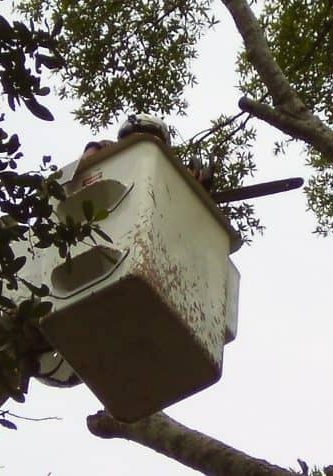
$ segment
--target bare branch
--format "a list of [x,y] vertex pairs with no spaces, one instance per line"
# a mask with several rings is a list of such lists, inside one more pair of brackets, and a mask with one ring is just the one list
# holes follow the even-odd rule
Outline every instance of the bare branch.
[[237,28],[243,39],[249,60],[254,66],[268,90],[272,98],[275,105],[282,105],[296,113],[307,114],[307,109],[289,83],[278,64],[276,62],[270,50],[259,23],[248,4],[245,0],[221,0],[229,11],[233,18]]
[[326,157],[332,160],[333,154],[333,132],[323,123],[316,116],[312,115],[310,117],[304,118],[301,116],[291,114],[277,107],[273,108],[265,104],[257,102],[243,96],[239,102],[240,109],[253,115],[296,139],[300,139],[318,150]]
[[183,464],[210,476],[290,476],[294,473],[282,468],[270,464],[264,460],[253,458],[220,442],[201,433],[188,428],[177,422],[162,412],[158,413],[134,423],[128,424],[117,421],[105,411],[99,411],[98,414],[87,416],[87,424],[91,433],[102,438],[124,438],[141,444],[178,461]]
[[[231,124],[245,113],[243,112],[242,112],[232,116],[222,123],[219,123],[212,127],[204,130],[197,133],[193,136],[191,138],[189,141],[190,144],[194,142],[197,146],[211,135],[223,128]],[[195,139],[200,135],[202,135],[199,139]],[[248,120],[247,118],[246,121]]]
[[273,56],[270,50],[259,23],[248,4],[245,0],[222,0],[234,19],[236,26],[244,41],[248,56],[267,88],[275,106],[273,107],[245,98],[241,99],[239,105],[242,110],[251,114],[297,139],[301,139],[321,153],[331,162],[333,155],[333,132],[317,117],[306,107],[291,86]]
[[0,415],[4,417],[7,416],[7,415],[15,418],[24,420],[29,421],[38,422],[52,420],[62,420],[62,418],[58,417],[44,417],[40,418],[26,417],[21,416],[13,413],[7,410],[5,410],[0,412]]

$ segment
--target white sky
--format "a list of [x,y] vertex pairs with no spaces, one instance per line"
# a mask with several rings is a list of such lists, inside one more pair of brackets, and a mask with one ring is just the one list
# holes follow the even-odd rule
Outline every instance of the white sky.
[[[301,458],[319,466],[332,464],[332,446],[333,392],[331,382],[333,367],[331,300],[332,266],[332,239],[320,239],[313,235],[314,221],[310,213],[305,213],[306,204],[302,191],[292,192],[256,200],[257,210],[267,228],[263,238],[257,237],[251,247],[245,246],[233,257],[242,275],[238,338],[225,349],[224,375],[218,384],[168,409],[167,413],[193,428],[202,431],[252,455],[286,467],[297,467],[296,459]],[[122,440],[103,440],[93,437],[85,427],[85,417],[102,407],[84,386],[69,390],[48,388],[34,382],[25,405],[9,404],[3,407],[21,415],[35,417],[60,416],[64,421],[37,423],[15,421],[19,426],[18,432],[0,429],[0,476],[47,476],[50,471],[53,476],[65,476],[73,474],[103,476],[109,475],[128,476],[133,474],[174,476],[197,473],[146,448]],[[217,3],[216,11],[222,22],[201,44],[200,59],[194,66],[201,84],[187,95],[191,105],[187,119],[175,120],[176,125],[185,136],[206,127],[220,112],[237,113],[237,92],[235,88],[234,59],[239,43],[239,38],[224,9]],[[19,131],[26,157],[26,168],[36,168],[36,160],[44,154],[51,154],[59,165],[71,161],[79,155],[84,145],[91,137],[89,130],[74,123],[69,112],[71,107],[50,97],[48,101],[57,118],[54,124],[47,124],[24,112],[9,115],[13,129]],[[259,166],[256,182],[292,176],[309,176],[310,170],[303,168],[304,159],[298,147],[292,145],[285,158],[272,158],[272,143],[279,135],[265,125],[259,131],[255,157]],[[116,138],[116,128],[111,128],[96,138]]]

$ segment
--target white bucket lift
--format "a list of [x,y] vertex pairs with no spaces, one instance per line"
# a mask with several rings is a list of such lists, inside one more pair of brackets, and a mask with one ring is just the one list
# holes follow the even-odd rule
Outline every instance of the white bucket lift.
[[52,313],[41,320],[41,327],[45,335],[116,419],[131,422],[160,410],[216,382],[221,377],[223,346],[236,336],[239,280],[239,274],[228,255],[242,245],[239,238],[207,194],[172,154],[171,149],[149,134],[136,134],[107,149],[102,150],[79,164],[74,179],[65,186],[68,198],[58,206],[58,214],[65,219],[66,215],[72,215],[76,220],[83,219],[82,200],[92,200],[96,209],[110,209],[109,217],[100,222],[101,228],[114,240],[112,245],[96,235],[97,245],[89,246],[81,244],[73,249],[72,270],[69,274],[56,249],[46,251],[42,268],[42,282],[50,287],[54,305]]

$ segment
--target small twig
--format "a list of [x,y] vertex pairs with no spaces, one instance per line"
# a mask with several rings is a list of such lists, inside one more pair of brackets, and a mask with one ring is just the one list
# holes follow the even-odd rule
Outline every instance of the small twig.
[[[176,4],[172,6],[172,7],[165,11],[165,13],[163,14],[154,21],[152,21],[151,26],[151,28],[157,27],[166,17],[170,15],[178,8],[179,8],[179,4],[177,2]],[[126,36],[126,41],[127,45],[129,44],[129,40],[131,40],[134,36],[139,34],[142,27],[148,23],[150,22],[145,21],[141,20],[138,24],[137,28],[135,30],[128,34],[127,38]],[[145,49],[144,45],[142,45],[144,47],[144,51]]]
[[252,115],[250,114],[248,114],[248,116],[245,120],[240,123],[240,125],[230,132],[221,142],[221,143],[217,145],[219,146],[225,142],[229,141],[236,133],[245,128],[246,125],[249,120],[251,119]]
[[19,419],[30,421],[38,422],[42,421],[55,420],[63,420],[63,418],[57,417],[45,417],[41,418],[25,417],[15,414],[7,410],[5,410],[0,412],[0,416],[5,417],[6,417],[6,415]]
[[[224,122],[217,125],[213,127],[199,132],[192,137],[189,142],[191,144],[195,143],[197,145],[201,143],[203,141],[208,137],[220,129],[221,129],[227,126],[233,122],[244,114],[244,111],[241,112],[231,117]],[[195,138],[204,133],[205,133],[201,138],[196,141],[194,140]]]
[[33,238],[31,225],[29,222],[28,236],[29,248],[33,257],[34,259],[36,255],[33,240]]

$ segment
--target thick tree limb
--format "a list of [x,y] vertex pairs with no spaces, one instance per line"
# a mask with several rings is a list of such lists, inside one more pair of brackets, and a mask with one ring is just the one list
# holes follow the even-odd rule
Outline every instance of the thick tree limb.
[[158,413],[132,424],[122,423],[116,420],[105,411],[100,411],[95,415],[87,416],[87,424],[91,433],[102,438],[124,438],[141,444],[178,461],[183,464],[210,476],[291,476],[293,473],[277,466],[274,466],[263,460],[253,458],[239,451],[201,433],[188,428],[177,422],[162,412]]
[[289,83],[273,56],[268,45],[258,21],[253,13],[246,0],[222,0],[222,2],[230,12],[243,39],[249,59],[258,73],[263,82],[266,86],[273,101],[275,108],[246,98],[242,98],[239,105],[242,110],[250,113],[282,131],[297,139],[301,139],[321,153],[331,163],[333,159],[333,132],[317,117],[308,110]]
[[237,28],[243,39],[249,60],[254,66],[266,86],[275,105],[279,105],[289,109],[295,113],[307,114],[307,109],[296,93],[292,88],[273,56],[268,45],[258,21],[253,13],[246,0],[222,0],[223,4],[226,6],[233,18]]
[[323,124],[317,117],[312,115],[306,118],[302,118],[302,116],[293,115],[282,110],[277,107],[273,108],[268,105],[244,97],[239,100],[239,107],[245,112],[247,112],[273,126],[294,138],[302,140],[319,151],[332,162],[333,155],[333,134],[332,130]]

